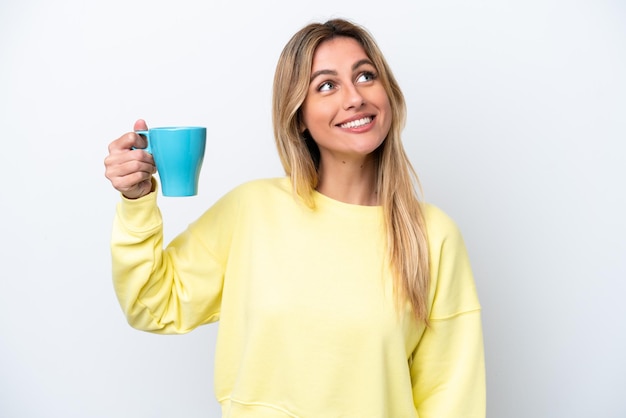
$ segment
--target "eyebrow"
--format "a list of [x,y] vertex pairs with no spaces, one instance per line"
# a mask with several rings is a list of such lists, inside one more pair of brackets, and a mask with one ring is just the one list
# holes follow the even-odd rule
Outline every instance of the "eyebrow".
[[[334,70],[324,69],[315,72],[311,74],[310,81],[312,81],[317,77],[321,75],[332,75],[336,76],[337,74],[338,73]],[[354,64],[352,66],[352,71],[354,71],[360,67],[361,66],[367,64],[374,66],[374,65],[371,60],[365,58],[358,61]]]

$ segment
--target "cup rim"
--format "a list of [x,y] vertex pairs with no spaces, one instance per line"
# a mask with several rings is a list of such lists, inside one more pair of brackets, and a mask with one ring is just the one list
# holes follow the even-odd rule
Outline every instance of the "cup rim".
[[166,130],[170,131],[185,130],[206,130],[206,127],[200,126],[162,126],[164,127],[159,127],[149,128],[148,131],[157,130]]

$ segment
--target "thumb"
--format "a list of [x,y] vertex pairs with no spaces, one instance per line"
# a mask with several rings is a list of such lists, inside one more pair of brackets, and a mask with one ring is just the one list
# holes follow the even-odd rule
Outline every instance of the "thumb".
[[143,119],[139,119],[135,122],[134,127],[134,131],[143,130],[147,130],[148,128],[146,123]]

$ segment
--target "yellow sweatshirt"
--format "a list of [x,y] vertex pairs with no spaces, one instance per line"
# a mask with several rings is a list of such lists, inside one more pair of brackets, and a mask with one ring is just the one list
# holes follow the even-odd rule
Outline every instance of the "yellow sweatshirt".
[[154,193],[134,201],[123,199],[118,206],[112,237],[113,276],[116,293],[131,326],[154,333],[185,333],[200,325],[220,320],[215,358],[215,388],[224,418],[453,418],[485,417],[485,382],[480,307],[464,243],[456,226],[443,212],[428,204],[425,211],[429,238],[432,281],[430,292],[430,328],[417,324],[408,308],[399,314],[394,306],[391,278],[385,259],[382,208],[345,204],[315,193],[316,210],[311,210],[294,199],[288,178],[248,182],[228,193],[163,250],[162,221]]

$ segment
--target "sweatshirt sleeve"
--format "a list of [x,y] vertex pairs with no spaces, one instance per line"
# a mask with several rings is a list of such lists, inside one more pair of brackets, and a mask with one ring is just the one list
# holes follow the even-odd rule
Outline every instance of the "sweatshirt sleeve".
[[412,357],[411,368],[414,402],[420,418],[484,418],[486,414],[486,400],[484,350],[480,307],[467,253],[461,234],[455,224],[442,211],[431,209],[427,220],[431,255],[431,296],[430,325],[426,329]]
[[[111,245],[113,283],[117,297],[130,325],[135,328],[146,331],[165,334],[185,333],[200,325],[218,320],[219,316],[224,273],[224,261],[209,248],[203,236],[212,232],[201,230],[215,223],[208,220],[212,215],[207,211],[202,222],[198,221],[178,236],[164,250],[162,217],[156,203],[156,192],[135,200],[124,199],[118,204],[113,226]],[[219,236],[219,230],[214,233]]]

